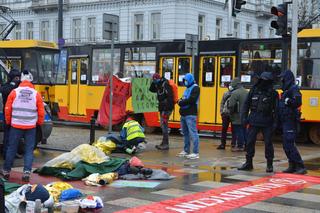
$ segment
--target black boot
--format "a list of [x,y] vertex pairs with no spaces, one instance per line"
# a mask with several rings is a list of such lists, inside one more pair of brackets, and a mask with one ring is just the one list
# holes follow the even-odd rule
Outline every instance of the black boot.
[[160,145],[156,145],[155,147],[159,150],[169,150],[169,143],[168,136],[164,135],[162,142]]
[[296,170],[295,166],[296,167],[295,163],[291,162],[289,162],[289,164],[288,168],[282,171],[282,172],[287,173],[294,173]]
[[294,174],[306,174],[307,172],[306,168],[305,168],[303,163],[296,163],[296,166]]
[[216,148],[219,150],[224,150],[225,148],[225,144],[221,144]]
[[273,160],[267,160],[267,165],[266,172],[269,173],[273,172]]
[[238,170],[249,171],[253,170],[253,167],[252,158],[247,158],[245,163],[240,167],[239,166]]

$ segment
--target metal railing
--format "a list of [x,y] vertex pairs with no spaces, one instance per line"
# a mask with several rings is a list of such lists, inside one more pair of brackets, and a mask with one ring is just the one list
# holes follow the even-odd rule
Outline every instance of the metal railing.
[[[59,6],[58,5],[59,0],[32,0],[32,7],[39,7],[50,6],[55,5]],[[63,0],[63,4],[68,4],[69,2],[69,0]]]

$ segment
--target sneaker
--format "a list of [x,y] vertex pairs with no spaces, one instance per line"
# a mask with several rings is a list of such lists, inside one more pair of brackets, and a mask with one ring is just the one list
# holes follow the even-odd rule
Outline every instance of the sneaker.
[[31,173],[30,171],[24,171],[22,178],[22,181],[25,182],[29,182],[30,181],[30,177]]
[[10,172],[6,171],[3,170],[1,174],[2,176],[5,180],[9,180],[10,176]]
[[184,151],[182,151],[176,155],[179,157],[185,157],[186,156],[190,154]]
[[193,154],[186,155],[186,158],[191,159],[199,159],[199,154],[191,153]]

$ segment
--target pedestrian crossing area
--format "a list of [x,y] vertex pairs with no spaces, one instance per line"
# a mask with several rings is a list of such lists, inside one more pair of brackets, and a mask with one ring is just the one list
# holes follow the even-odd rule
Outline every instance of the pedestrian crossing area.
[[[261,176],[237,174],[235,175],[230,175],[223,177],[223,181],[219,181],[209,180],[199,181],[199,177],[201,173],[197,174],[193,171],[189,171],[189,175],[184,176],[186,182],[190,182],[190,184],[184,185],[172,183],[169,188],[168,186],[162,187],[160,186],[147,192],[143,191],[143,195],[139,195],[138,191],[132,195],[128,192],[126,197],[107,201],[106,205],[115,210],[126,212],[140,212],[130,208],[146,205],[149,205],[152,209],[153,204],[172,199],[176,199],[185,196],[191,196],[196,193],[214,189],[218,191],[222,187],[231,187],[236,184],[248,181],[254,181],[262,178]],[[320,184],[318,184],[309,186],[304,189],[282,194],[278,196],[255,202],[224,212],[244,212],[248,213],[255,212],[279,212],[283,213],[287,212],[294,213],[320,213]],[[186,212],[216,212],[214,211],[205,211],[191,210]],[[183,212],[185,211],[179,210],[167,211],[162,212]],[[144,211],[149,213],[158,212],[151,209],[148,211]],[[187,169],[182,172],[186,173]]]

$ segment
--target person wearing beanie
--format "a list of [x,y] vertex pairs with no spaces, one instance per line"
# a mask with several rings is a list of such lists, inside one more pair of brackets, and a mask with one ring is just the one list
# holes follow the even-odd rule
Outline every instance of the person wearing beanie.
[[[7,101],[7,99],[11,91],[18,87],[20,83],[21,72],[19,70],[13,69],[9,72],[8,76],[8,80],[4,85],[0,87],[0,93],[2,94],[3,108],[3,113],[5,113],[5,105]],[[3,128],[4,128],[3,140],[3,144],[2,149],[3,159],[5,159],[5,155],[7,148],[8,141],[9,135],[10,126],[6,124],[5,120],[4,118],[3,124],[4,124]]]
[[153,77],[153,80],[150,86],[149,91],[157,94],[158,103],[158,108],[160,115],[160,121],[162,132],[163,137],[162,141],[160,145],[156,145],[155,147],[160,150],[168,150],[169,148],[169,139],[168,126],[168,122],[170,115],[171,115],[174,108],[174,101],[172,88],[169,83],[169,82],[166,78],[162,77],[157,73],[154,73],[152,79]]
[[44,108],[43,101],[41,95],[34,89],[34,85],[30,82],[34,79],[32,75],[29,71],[25,70],[21,74],[21,82],[18,88],[15,89],[9,94],[7,102],[5,106],[5,115],[6,123],[11,126],[9,137],[8,148],[6,152],[6,156],[3,168],[2,175],[5,179],[9,179],[11,170],[15,157],[19,143],[20,139],[24,137],[25,147],[24,162],[24,166],[22,180],[29,183],[33,160],[33,152],[35,144],[36,136],[36,126],[41,125],[44,121]]

